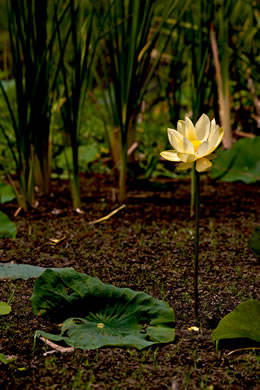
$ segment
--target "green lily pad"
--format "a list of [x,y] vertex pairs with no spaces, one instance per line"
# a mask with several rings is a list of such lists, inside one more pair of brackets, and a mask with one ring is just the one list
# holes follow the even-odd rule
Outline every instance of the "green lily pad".
[[0,211],[0,238],[15,238],[16,236],[16,225],[9,219],[7,215]]
[[220,180],[227,182],[242,181],[245,183],[253,183],[260,180],[260,157],[259,153],[260,147],[260,137],[256,137],[252,139],[247,138],[241,139],[234,143],[230,150],[224,150],[220,152],[218,156],[214,161],[210,174],[213,179]]
[[40,335],[54,341],[62,341],[72,347],[86,349],[94,349],[106,346],[134,347],[140,349],[159,343],[173,342],[175,335],[173,309],[165,302],[154,298],[142,292],[136,292],[127,288],[118,288],[112,285],[103,284],[100,280],[72,270],[64,270],[58,273],[51,270],[46,270],[35,283],[34,290],[31,300],[34,312],[52,321],[59,323],[64,321],[60,335],[56,335],[37,330],[36,335]]
[[[37,278],[48,268],[26,264],[10,264],[6,263],[8,264],[0,264],[0,279],[22,279],[26,280],[32,278]],[[58,271],[65,269],[63,268],[50,268],[55,271],[60,272]],[[68,268],[71,269],[73,268]]]
[[212,337],[213,341],[219,342],[219,340],[230,339],[249,339],[259,343],[260,341],[260,300],[249,300],[240,304],[230,313],[223,318],[219,323],[216,329],[212,333]]
[[11,311],[11,306],[4,302],[0,302],[0,315],[6,315],[10,313]]
[[260,258],[260,226],[253,231],[249,241],[250,247],[257,257]]
[[3,183],[0,183],[0,203],[4,203],[9,202],[15,199],[16,198],[15,194],[11,185],[7,185]]

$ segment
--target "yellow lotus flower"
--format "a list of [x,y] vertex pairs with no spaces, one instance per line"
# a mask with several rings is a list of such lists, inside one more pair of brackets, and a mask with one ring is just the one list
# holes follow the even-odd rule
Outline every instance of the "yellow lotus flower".
[[210,168],[212,164],[210,160],[211,160],[217,156],[212,154],[219,145],[223,137],[224,131],[222,127],[220,128],[216,123],[214,118],[211,122],[207,115],[203,114],[194,126],[191,120],[187,116],[184,121],[180,119],[177,124],[177,130],[168,128],[168,135],[169,141],[174,150],[161,152],[161,156],[168,160],[176,162],[181,162],[178,166],[179,171],[180,170],[191,168],[196,161],[196,170],[199,172],[203,172]]

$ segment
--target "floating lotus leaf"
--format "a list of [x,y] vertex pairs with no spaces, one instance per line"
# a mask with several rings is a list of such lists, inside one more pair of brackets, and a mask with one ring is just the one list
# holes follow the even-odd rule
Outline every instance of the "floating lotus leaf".
[[[0,264],[0,279],[22,279],[26,280],[32,278],[38,278],[46,269],[46,268],[38,266],[36,266],[28,264],[12,264],[6,263],[8,264]],[[63,268],[50,268],[57,271],[65,269]]]
[[136,292],[127,288],[118,288],[112,285],[103,284],[100,280],[72,270],[64,270],[60,273],[50,270],[46,270],[35,283],[34,290],[31,300],[34,313],[58,323],[63,322],[62,330],[60,335],[55,335],[37,330],[37,334],[55,341],[63,341],[67,344],[76,348],[89,349],[94,349],[106,346],[126,346],[141,349],[154,344],[172,342],[175,336],[174,324],[174,313],[167,303],[156,299],[142,292]]
[[217,341],[225,339],[250,339],[257,342],[260,342],[260,300],[249,300],[240,304],[230,313],[223,318],[219,323],[216,329],[212,333],[212,337],[213,341]]
[[234,143],[230,150],[225,150],[221,151],[216,159],[213,164],[210,174],[213,179],[221,180],[227,182],[242,181],[245,183],[253,183],[260,180],[260,157],[259,153],[260,147],[260,137],[256,137],[252,139],[244,138],[246,139],[241,139]]

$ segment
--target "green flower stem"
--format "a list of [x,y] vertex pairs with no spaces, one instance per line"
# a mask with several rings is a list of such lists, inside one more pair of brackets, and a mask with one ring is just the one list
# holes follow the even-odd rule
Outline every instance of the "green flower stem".
[[196,320],[198,316],[198,268],[199,246],[199,230],[200,208],[200,176],[199,172],[197,172],[195,168],[195,163],[194,165],[195,187],[195,217],[196,221],[195,228],[195,247],[194,268],[194,315]]
[[195,185],[195,169],[192,169],[191,174],[191,195],[190,212],[190,216],[192,217],[194,216],[195,206],[195,194],[196,190]]

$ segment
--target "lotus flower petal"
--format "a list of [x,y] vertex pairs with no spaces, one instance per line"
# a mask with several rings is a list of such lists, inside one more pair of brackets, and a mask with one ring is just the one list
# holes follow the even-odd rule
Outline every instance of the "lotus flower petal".
[[205,171],[210,168],[212,164],[207,158],[204,157],[199,159],[196,162],[196,169],[198,172],[202,172]]
[[192,167],[193,163],[185,162],[183,162],[179,164],[176,168],[176,170],[186,170]]
[[217,132],[219,132],[219,126],[217,125],[212,127],[211,127],[208,139],[209,143],[210,142],[212,138],[215,134]]
[[177,153],[178,158],[179,156],[179,161],[187,162],[191,163],[189,162],[194,162],[196,160],[196,156],[194,154],[182,153]]
[[180,133],[173,129],[168,129],[168,135],[169,141],[172,146],[175,150],[179,152],[183,152],[183,137]]
[[215,120],[214,118],[211,122],[211,132],[212,132],[217,128],[219,128],[219,125],[217,125]]
[[181,161],[179,157],[177,156],[177,152],[172,150],[168,150],[170,151],[164,151],[160,153],[161,156],[167,160],[175,162],[179,162]]
[[197,151],[197,157],[202,157],[206,155],[207,155],[209,144],[208,142],[202,142]]
[[211,153],[217,148],[221,141],[223,137],[224,132],[222,127],[221,130],[219,127],[215,129],[215,130],[211,136],[209,140],[208,153],[209,154]]
[[210,121],[207,115],[203,114],[199,119],[196,124],[195,126],[196,134],[196,138],[199,140],[203,141],[208,139],[208,137],[210,129]]
[[180,119],[177,123],[177,131],[185,137],[186,136],[185,125],[185,121],[181,120]]
[[191,120],[187,117],[185,117],[186,134],[185,136],[191,141],[195,140],[197,139],[196,134],[195,128]]
[[215,150],[217,147],[218,147],[222,140],[224,134],[224,130],[222,126],[219,130],[219,136],[216,146]]
[[188,139],[184,137],[183,140],[183,152],[186,153],[191,154],[195,154],[194,147],[192,143]]

